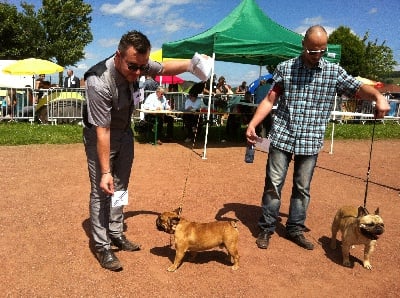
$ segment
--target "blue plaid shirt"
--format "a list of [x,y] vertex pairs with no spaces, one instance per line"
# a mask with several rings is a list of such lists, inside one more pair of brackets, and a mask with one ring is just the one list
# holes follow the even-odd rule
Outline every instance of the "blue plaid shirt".
[[274,84],[282,88],[282,92],[280,96],[272,128],[270,133],[271,139],[271,144],[278,149],[298,155],[313,155],[318,153],[322,147],[326,128],[333,107],[336,94],[351,97],[357,92],[361,85],[359,81],[347,74],[343,68],[336,64],[331,63],[321,58],[318,65],[310,70],[303,64],[301,56],[278,64],[273,76]]

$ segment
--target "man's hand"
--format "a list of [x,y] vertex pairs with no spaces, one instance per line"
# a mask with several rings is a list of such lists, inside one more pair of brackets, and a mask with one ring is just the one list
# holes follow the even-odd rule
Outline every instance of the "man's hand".
[[375,111],[375,116],[377,119],[384,118],[384,117],[390,110],[390,106],[387,101],[385,97],[382,95],[380,96],[379,96],[376,102]]
[[105,174],[102,174],[100,185],[101,190],[108,195],[112,195],[114,192],[114,186],[113,177],[110,172]]
[[255,144],[258,137],[255,131],[255,127],[254,126],[249,124],[249,125],[246,131],[246,136],[247,142],[251,144]]

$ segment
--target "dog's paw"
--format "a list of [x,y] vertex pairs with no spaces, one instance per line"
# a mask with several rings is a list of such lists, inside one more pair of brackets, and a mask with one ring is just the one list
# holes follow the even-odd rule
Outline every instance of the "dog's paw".
[[231,270],[235,270],[234,271],[239,269],[239,265],[236,264],[231,267],[233,269]]
[[369,270],[372,270],[372,266],[369,261],[364,261],[363,263],[363,267]]
[[344,260],[343,262],[343,266],[348,267],[352,267],[352,265],[350,261],[348,260]]
[[171,272],[175,272],[177,268],[175,265],[172,265],[166,269],[168,270],[166,271]]

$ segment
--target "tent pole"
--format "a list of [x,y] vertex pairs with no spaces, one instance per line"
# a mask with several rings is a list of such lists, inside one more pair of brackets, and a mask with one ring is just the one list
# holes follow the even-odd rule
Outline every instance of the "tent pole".
[[207,159],[206,156],[207,147],[208,133],[209,127],[210,113],[211,103],[212,93],[213,79],[214,75],[215,59],[215,54],[214,52],[212,56],[213,62],[212,68],[211,72],[210,83],[209,89],[210,88],[209,92],[208,105],[207,116],[206,129],[205,138],[203,155],[202,159]]
[[31,86],[33,100],[32,104],[33,108],[32,115],[33,121],[32,119],[31,124],[33,124],[35,120],[35,111],[37,103],[38,105],[38,101],[37,100],[36,104],[35,106],[35,100],[36,102],[35,95],[35,75],[32,75],[32,79],[33,81],[32,88]]

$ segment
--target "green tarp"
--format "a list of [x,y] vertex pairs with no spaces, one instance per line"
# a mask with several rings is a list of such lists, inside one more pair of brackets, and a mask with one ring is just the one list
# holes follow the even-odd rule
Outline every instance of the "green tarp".
[[[275,65],[282,61],[299,56],[302,51],[302,42],[303,36],[297,33],[285,28],[273,21],[267,16],[263,12],[253,0],[243,0],[230,14],[213,27],[204,32],[189,38],[163,44],[162,49],[164,58],[192,58],[194,51],[211,56],[215,52],[215,60],[255,65]],[[341,45],[328,45],[328,54],[326,57],[330,62],[340,63]]]

